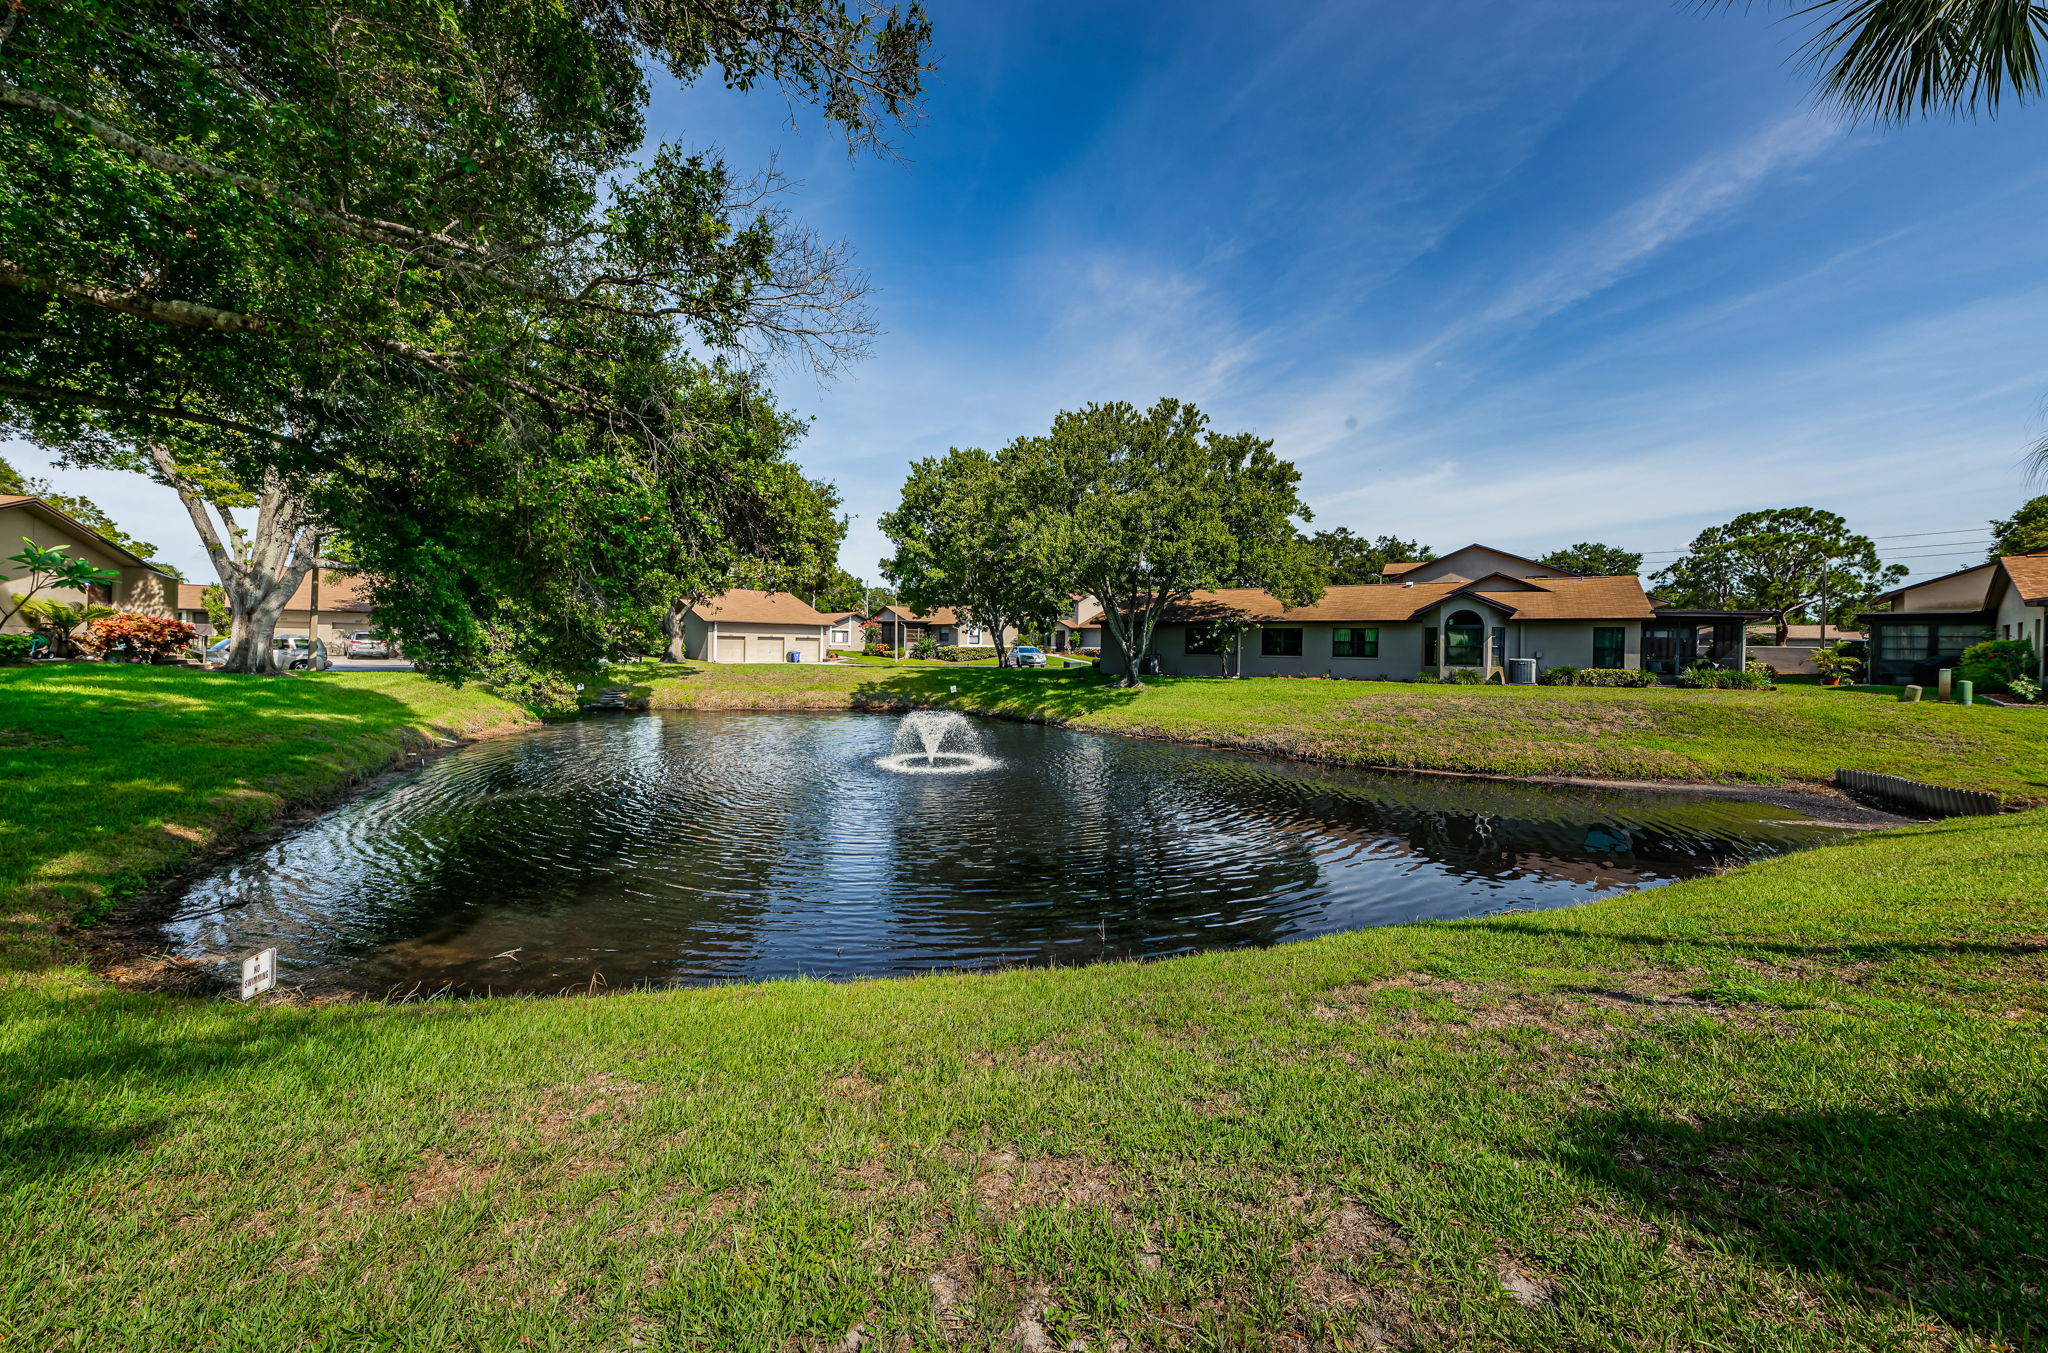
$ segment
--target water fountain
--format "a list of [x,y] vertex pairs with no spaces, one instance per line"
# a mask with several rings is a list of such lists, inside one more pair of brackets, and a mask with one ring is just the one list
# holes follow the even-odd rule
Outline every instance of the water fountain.
[[998,761],[982,752],[980,734],[968,718],[952,711],[915,711],[903,717],[894,737],[890,754],[878,759],[875,765],[894,772],[913,774],[940,774],[979,771],[995,766]]

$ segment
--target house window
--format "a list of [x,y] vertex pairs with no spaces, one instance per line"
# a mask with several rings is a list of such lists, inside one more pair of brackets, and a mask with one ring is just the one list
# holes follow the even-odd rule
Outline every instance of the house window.
[[1484,661],[1484,640],[1485,628],[1477,613],[1470,611],[1460,611],[1451,616],[1445,628],[1445,661],[1448,666],[1481,666]]
[[1303,654],[1303,632],[1300,628],[1268,629],[1261,630],[1261,654],[1268,657],[1279,656],[1297,657]]
[[1432,668],[1438,664],[1438,629],[1434,626],[1427,626],[1423,632],[1423,666]]
[[1617,669],[1625,666],[1625,628],[1617,626],[1609,627],[1604,626],[1593,629],[1593,668]]
[[1333,632],[1333,657],[1373,658],[1378,656],[1379,632],[1377,628],[1335,628]]

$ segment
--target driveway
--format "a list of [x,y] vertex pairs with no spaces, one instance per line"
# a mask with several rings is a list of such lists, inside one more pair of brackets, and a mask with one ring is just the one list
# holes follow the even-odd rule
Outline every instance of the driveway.
[[378,659],[374,658],[347,658],[336,651],[330,650],[332,669],[338,671],[411,671],[411,662],[403,658]]

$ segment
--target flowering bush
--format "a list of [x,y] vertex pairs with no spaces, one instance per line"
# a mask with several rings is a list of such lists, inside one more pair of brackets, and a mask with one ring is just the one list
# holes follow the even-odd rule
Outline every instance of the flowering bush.
[[888,643],[878,642],[868,642],[862,651],[865,656],[884,657],[892,656],[894,650]]
[[90,621],[80,645],[86,651],[102,658],[121,656],[147,661],[169,656],[189,646],[196,634],[191,625],[172,619],[125,612],[119,612]]

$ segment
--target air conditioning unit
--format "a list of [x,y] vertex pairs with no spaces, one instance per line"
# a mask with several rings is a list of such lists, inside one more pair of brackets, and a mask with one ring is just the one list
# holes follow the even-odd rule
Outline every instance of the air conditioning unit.
[[1537,684],[1537,664],[1533,658],[1515,658],[1508,661],[1509,684]]

